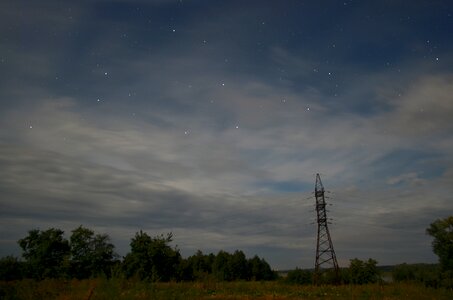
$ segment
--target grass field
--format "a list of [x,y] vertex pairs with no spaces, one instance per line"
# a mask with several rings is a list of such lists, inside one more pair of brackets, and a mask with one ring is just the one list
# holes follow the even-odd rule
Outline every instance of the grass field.
[[47,280],[41,281],[25,280],[13,282],[0,282],[0,299],[24,299],[37,300],[42,299],[81,300],[144,299],[272,299],[434,299],[453,299],[453,291],[444,289],[434,289],[415,284],[394,284],[354,286],[350,285],[336,286],[308,286],[290,285],[279,281],[273,282],[205,282],[183,283],[149,283],[137,281],[113,279],[93,279],[89,280]]

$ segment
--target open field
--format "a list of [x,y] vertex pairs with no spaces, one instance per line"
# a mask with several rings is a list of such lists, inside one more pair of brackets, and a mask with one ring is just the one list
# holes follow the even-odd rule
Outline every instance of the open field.
[[209,282],[177,283],[149,283],[138,281],[111,279],[113,280],[99,279],[90,280],[45,280],[40,282],[29,280],[0,283],[0,299],[28,299],[32,300],[47,299],[75,300],[86,299],[94,300],[129,299],[256,299],[385,299],[453,299],[453,291],[444,289],[434,289],[415,284],[394,284],[354,286],[350,285],[338,286],[311,286],[289,285],[282,282]]

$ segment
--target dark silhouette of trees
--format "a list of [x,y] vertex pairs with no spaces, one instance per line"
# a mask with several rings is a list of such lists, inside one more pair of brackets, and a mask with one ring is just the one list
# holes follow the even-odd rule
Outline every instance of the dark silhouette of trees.
[[229,281],[233,280],[233,276],[231,268],[231,264],[229,263],[231,254],[225,251],[221,250],[222,251],[219,251],[214,260],[212,268],[213,272],[214,275],[217,280],[224,281]]
[[114,251],[114,246],[110,241],[108,234],[95,234],[93,230],[80,226],[73,230],[70,238],[71,270],[71,275],[79,279],[92,277],[101,274],[109,275],[110,271],[110,268],[114,262],[117,255]]
[[248,265],[250,272],[251,279],[256,281],[267,280],[273,280],[277,278],[277,274],[273,271],[272,270],[270,266],[264,259],[260,259],[256,254],[253,258],[248,261]]
[[431,235],[434,239],[432,243],[433,251],[439,258],[440,265],[443,271],[453,271],[453,215],[444,219],[439,219],[434,222],[430,224],[429,228],[426,229],[427,234]]
[[181,260],[180,250],[171,248],[168,244],[172,241],[172,234],[170,233],[165,237],[162,235],[152,238],[147,234],[141,231],[136,233],[130,244],[131,248],[131,252],[125,256],[123,264],[125,272],[127,277],[137,276],[141,279],[145,279],[153,281],[168,281],[171,279],[177,279],[175,275],[177,274],[178,266]]
[[264,260],[255,255],[252,259],[247,259],[243,251],[237,250],[232,254],[222,250],[215,255],[213,254],[205,255],[199,250],[195,255],[188,258],[187,260],[191,269],[192,276],[195,280],[205,278],[210,276],[217,280],[222,281],[247,280],[254,280],[258,281],[263,280],[273,280],[277,278],[276,272],[272,271],[268,263]]
[[55,278],[60,277],[65,274],[67,264],[63,263],[68,259],[70,249],[68,241],[63,236],[64,232],[60,229],[50,228],[50,229],[43,231],[37,229],[29,231],[28,236],[18,241],[19,244],[23,251],[22,255],[26,262],[27,274],[33,278],[41,279],[44,278]]
[[430,224],[430,227],[427,228],[426,232],[434,238],[432,243],[433,251],[439,258],[440,268],[441,266],[441,271],[439,275],[439,279],[440,285],[450,288],[453,288],[453,215],[443,219],[439,219]]
[[231,271],[231,275],[234,280],[249,280],[251,275],[249,269],[247,260],[245,255],[242,251],[238,250],[237,250],[231,255],[229,263]]
[[350,264],[348,270],[342,274],[346,274],[343,279],[345,283],[360,284],[375,283],[381,281],[380,273],[377,267],[377,261],[370,258],[366,261],[360,260],[356,258],[350,260]]
[[24,278],[42,279],[47,278],[73,278],[82,279],[99,276],[123,276],[127,278],[135,277],[140,280],[159,281],[167,281],[174,280],[178,281],[209,280],[229,281],[238,280],[272,280],[277,278],[276,273],[272,271],[268,263],[255,255],[252,259],[247,259],[243,251],[237,250],[232,254],[222,250],[215,254],[204,254],[199,250],[193,255],[186,259],[182,258],[179,249],[170,246],[173,237],[171,233],[152,237],[142,231],[137,232],[130,242],[130,251],[120,262],[108,234],[98,234],[86,227],[80,226],[71,231],[69,241],[65,239],[63,230],[52,228],[42,231],[37,229],[29,231],[28,235],[17,242],[23,250],[22,256],[24,261],[11,256],[5,257],[0,260],[0,280],[14,280]]
[[392,271],[392,277],[395,282],[403,282],[410,281],[422,283],[427,286],[434,287],[439,287],[439,279],[440,269],[439,265],[435,264],[408,264],[404,263],[394,267]]
[[7,256],[0,259],[0,281],[8,281],[22,279],[24,275],[24,263],[20,261],[19,261],[17,257],[9,256]]
[[313,280],[313,272],[297,268],[296,269],[291,271],[287,273],[286,281],[290,283],[304,285],[308,284],[312,284]]
[[184,274],[181,278],[181,280],[200,280],[204,279],[208,277],[212,274],[212,269],[213,263],[215,259],[215,254],[204,255],[202,251],[198,250],[194,255],[187,258],[184,262],[185,262],[182,267]]
[[110,268],[116,257],[114,250],[114,246],[110,241],[109,235],[103,234],[96,234],[91,230],[80,226],[73,231],[69,241],[64,238],[62,230],[53,228],[43,231],[36,229],[29,231],[28,236],[18,241],[18,243],[22,249],[25,262],[21,272],[23,276],[38,279],[64,277],[86,278],[98,275],[102,273],[108,275]]

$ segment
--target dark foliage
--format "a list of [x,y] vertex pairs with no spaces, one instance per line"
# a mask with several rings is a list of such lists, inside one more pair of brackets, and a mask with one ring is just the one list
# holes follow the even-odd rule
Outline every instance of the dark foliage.
[[26,272],[28,276],[38,279],[49,278],[55,278],[63,276],[66,271],[66,266],[65,261],[68,258],[70,249],[68,241],[63,236],[64,232],[60,229],[50,228],[50,229],[43,231],[37,229],[29,231],[28,236],[18,241],[19,245],[24,251],[22,255],[26,262]]
[[200,280],[204,279],[208,277],[212,274],[212,268],[215,258],[214,254],[205,255],[199,250],[194,254],[196,255],[191,256],[184,260],[185,264],[184,263],[185,276],[181,277],[182,280]]
[[453,271],[453,215],[444,219],[439,219],[429,225],[431,226],[426,230],[427,234],[431,235],[434,239],[432,243],[433,251],[439,258],[440,266],[441,264],[442,271]]
[[407,282],[414,281],[426,284],[425,286],[438,287],[440,283],[439,273],[440,275],[440,269],[438,265],[422,264],[407,264],[406,263],[395,266],[392,271],[392,277],[395,282]]
[[70,239],[70,251],[71,257],[70,264],[71,268],[70,273],[71,276],[79,279],[93,277],[101,274],[110,275],[110,269],[114,262],[117,255],[114,251],[114,245],[110,241],[109,235],[103,234],[95,234],[93,230],[79,226],[77,229],[73,230]]
[[255,256],[248,260],[242,251],[237,250],[232,254],[225,251],[219,251],[216,256],[213,254],[205,255],[199,250],[195,255],[188,258],[187,260],[193,280],[198,280],[210,277],[220,281],[251,280],[259,281],[264,280],[273,280],[277,278],[276,273],[272,271],[269,265],[265,260]]
[[277,274],[273,271],[272,270],[269,264],[263,259],[255,255],[253,258],[248,261],[249,270],[250,270],[251,279],[254,280],[258,281],[265,280],[273,280],[277,278]]
[[163,235],[152,238],[147,234],[141,231],[135,234],[135,236],[130,243],[131,251],[124,259],[123,265],[126,276],[127,277],[137,276],[139,278],[154,281],[168,281],[172,279],[177,279],[178,269],[181,260],[181,256],[178,249],[173,249],[168,245],[172,240],[172,235],[171,233],[164,237]]
[[296,269],[289,272],[288,272],[287,276],[285,280],[290,283],[303,285],[306,284],[312,284],[312,275],[314,275],[310,271],[297,268]]
[[379,271],[377,267],[377,261],[370,258],[366,261],[360,260],[356,258],[350,260],[349,268],[342,271],[342,279],[344,283],[357,284],[362,285],[360,284],[374,283],[382,281]]
[[142,231],[137,232],[130,242],[131,250],[122,261],[118,260],[109,236],[105,234],[96,234],[93,230],[80,226],[72,231],[69,241],[64,238],[62,230],[53,228],[43,231],[37,229],[29,231],[28,236],[17,241],[23,250],[24,262],[10,256],[2,258],[0,262],[0,280],[7,281],[25,278],[41,279],[50,278],[72,278],[83,279],[101,276],[114,277],[136,278],[140,280],[156,281],[184,281],[205,280],[232,281],[236,280],[249,281],[273,280],[277,278],[276,273],[272,271],[268,263],[257,256],[247,260],[244,252],[237,250],[232,254],[225,251],[220,251],[215,255],[211,253],[206,255],[199,251],[186,259],[182,258],[179,250],[170,246],[172,239],[172,233],[151,237],[146,233]]
[[17,257],[9,256],[7,256],[0,259],[0,280],[3,281],[9,281],[21,279],[23,278],[24,274],[25,267],[23,262],[20,262]]

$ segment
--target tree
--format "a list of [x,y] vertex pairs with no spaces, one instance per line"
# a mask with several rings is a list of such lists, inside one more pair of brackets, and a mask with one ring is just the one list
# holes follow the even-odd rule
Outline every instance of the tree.
[[233,276],[231,268],[230,261],[231,254],[225,251],[221,250],[217,253],[212,266],[212,270],[214,275],[218,280],[223,281],[229,281],[233,280]]
[[80,279],[98,275],[102,273],[108,275],[111,267],[117,255],[114,251],[114,245],[110,241],[108,234],[95,234],[93,230],[80,226],[73,230],[70,239],[71,266],[73,276]]
[[212,253],[208,255],[204,255],[202,251],[201,250],[197,250],[197,252],[193,255],[187,258],[187,263],[191,270],[192,279],[201,279],[205,278],[210,274],[212,274],[212,265],[215,258],[215,257]]
[[173,249],[168,245],[172,240],[172,234],[170,233],[165,237],[162,235],[152,238],[147,234],[141,231],[136,233],[130,244],[131,248],[131,252],[127,254],[124,260],[124,267],[127,277],[137,276],[141,279],[145,279],[153,281],[168,281],[172,279],[176,279],[177,275],[178,267],[181,261],[181,256],[178,249]]
[[433,251],[439,258],[440,265],[443,271],[453,271],[453,216],[450,216],[444,219],[439,219],[429,225],[431,226],[426,230],[427,234],[431,235],[434,239],[432,243]]
[[360,260],[356,258],[350,260],[349,272],[349,282],[353,284],[358,284],[375,283],[380,281],[380,275],[376,265],[377,265],[377,261],[370,258],[366,261]]
[[189,259],[185,259],[181,258],[180,262],[177,269],[175,278],[179,281],[191,281],[195,280],[196,276],[194,273],[194,269],[192,263]]
[[64,262],[69,255],[69,245],[67,240],[63,236],[64,232],[59,229],[51,228],[45,231],[41,231],[37,229],[29,231],[28,236],[18,241],[19,245],[22,249],[24,251],[22,255],[26,261],[31,276],[38,279],[47,278],[54,278],[62,276],[65,272]]
[[272,271],[268,263],[264,260],[255,255],[252,259],[247,259],[243,251],[237,250],[232,254],[225,251],[219,251],[217,255],[211,253],[208,255],[204,255],[199,249],[195,255],[189,257],[184,264],[188,263],[182,267],[186,268],[190,268],[191,272],[184,268],[185,275],[184,280],[191,280],[187,278],[191,278],[197,280],[202,280],[210,276],[211,276],[220,281],[245,280],[273,280],[277,277],[276,273]]
[[264,259],[260,259],[256,254],[253,258],[248,260],[249,271],[251,279],[256,281],[263,280],[273,280],[277,277],[275,272],[273,271],[272,270],[270,266]]
[[229,261],[230,269],[232,274],[231,275],[233,280],[249,280],[250,278],[248,263],[245,255],[243,251],[237,250],[230,257]]

